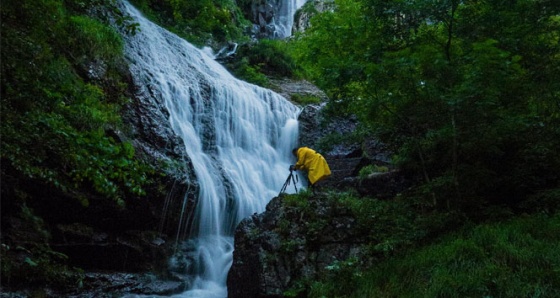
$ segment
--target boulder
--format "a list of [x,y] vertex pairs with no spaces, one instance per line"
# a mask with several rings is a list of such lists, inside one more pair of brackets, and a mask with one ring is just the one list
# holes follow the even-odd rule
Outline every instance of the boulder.
[[295,281],[301,279],[316,279],[327,272],[331,265],[351,259],[361,260],[366,248],[360,229],[356,228],[357,222],[348,210],[330,203],[326,197],[318,196],[308,198],[305,208],[295,207],[289,196],[282,195],[273,199],[268,205],[265,212],[245,219],[239,224],[235,235],[233,261],[227,280],[229,298],[246,297],[260,297],[264,298],[283,297],[286,291],[296,286]]

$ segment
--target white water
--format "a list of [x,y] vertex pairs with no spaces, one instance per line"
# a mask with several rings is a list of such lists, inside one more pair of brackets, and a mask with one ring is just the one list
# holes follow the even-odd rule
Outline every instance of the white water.
[[288,174],[292,148],[296,145],[297,133],[297,116],[299,109],[272,91],[235,79],[224,68],[205,53],[171,33],[147,20],[130,4],[124,3],[126,11],[140,26],[136,35],[126,38],[125,51],[136,84],[144,94],[151,94],[152,99],[165,105],[172,128],[183,139],[185,148],[192,163],[200,191],[198,195],[196,208],[190,219],[183,213],[181,222],[192,222],[191,231],[178,231],[189,235],[189,243],[193,244],[195,264],[193,270],[196,276],[193,287],[184,293],[173,297],[211,297],[222,298],[227,296],[226,282],[227,274],[232,262],[233,236],[236,225],[244,218],[256,212],[263,212],[269,200],[278,194]]
[[303,6],[308,0],[279,0],[278,5],[277,18],[273,19],[273,24],[275,28],[275,38],[284,38],[288,37],[292,35],[292,29],[294,22],[294,16],[297,10]]

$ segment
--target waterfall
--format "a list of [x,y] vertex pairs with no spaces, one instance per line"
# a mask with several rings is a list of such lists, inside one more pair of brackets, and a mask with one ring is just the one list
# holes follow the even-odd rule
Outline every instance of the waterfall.
[[308,0],[278,0],[277,16],[272,23],[275,28],[274,33],[276,38],[285,38],[291,36],[292,32],[292,28],[294,23],[294,18],[295,12],[305,4]]
[[297,116],[300,110],[279,95],[271,91],[236,79],[208,55],[175,35],[145,19],[133,6],[125,1],[123,10],[140,25],[137,34],[125,38],[125,52],[138,92],[165,106],[170,124],[176,134],[181,137],[195,173],[199,189],[196,205],[192,218],[187,218],[187,214],[182,214],[181,222],[190,222],[191,229],[185,233],[189,235],[182,245],[191,247],[192,264],[189,269],[193,276],[191,288],[177,297],[227,297],[226,282],[227,274],[232,262],[234,228],[244,218],[256,212],[263,212],[269,200],[277,195],[287,175],[292,156],[290,152],[297,139]]

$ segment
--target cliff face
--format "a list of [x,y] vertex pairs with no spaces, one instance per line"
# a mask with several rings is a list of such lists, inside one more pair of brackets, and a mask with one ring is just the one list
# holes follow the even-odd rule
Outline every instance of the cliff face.
[[228,297],[282,297],[284,292],[296,286],[295,281],[302,278],[314,279],[327,273],[331,265],[353,258],[359,260],[365,249],[360,230],[356,227],[357,221],[347,209],[339,208],[325,197],[310,197],[304,202],[296,202],[289,196],[282,195],[273,199],[262,214],[256,214],[242,221],[238,227],[235,238],[234,260],[228,278]]
[[[372,245],[371,234],[372,227],[358,220],[359,215],[335,195],[318,193],[317,195],[298,196],[282,194],[270,201],[265,212],[244,219],[238,226],[235,234],[233,260],[227,282],[229,298],[244,297],[283,297],[284,293],[291,290],[299,291],[297,282],[303,280],[315,280],[345,266],[368,266],[371,258],[365,257]],[[361,200],[369,200],[373,197],[380,199],[391,199],[408,187],[409,181],[398,171],[372,174],[363,178],[348,176],[351,171],[341,171],[340,175],[323,186],[328,188],[338,187],[353,189],[362,195],[368,195]],[[336,170],[342,162],[357,169],[358,164],[352,163],[356,159],[339,159],[331,166]]]

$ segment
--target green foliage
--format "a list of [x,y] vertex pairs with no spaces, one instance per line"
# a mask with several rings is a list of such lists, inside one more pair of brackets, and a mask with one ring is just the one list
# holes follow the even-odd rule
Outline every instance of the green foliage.
[[[13,247],[6,245],[2,245],[2,270],[3,284],[9,284],[23,286],[27,288],[34,288],[48,285],[53,288],[79,287],[83,278],[83,272],[79,269],[70,267],[64,264],[68,256],[53,251],[47,246],[43,244],[33,246],[28,249],[21,246]],[[17,259],[23,255],[27,256],[21,260]]]
[[285,297],[303,297],[306,292],[306,290],[310,281],[306,279],[301,279],[296,282],[294,286],[284,292],[283,295]]
[[559,295],[560,280],[558,275],[559,239],[556,231],[560,222],[558,215],[551,217],[537,215],[532,217],[514,220],[505,223],[483,225],[449,237],[437,244],[431,245],[408,254],[406,258],[394,258],[386,261],[373,268],[355,281],[358,288],[348,297],[367,297],[371,296],[394,297],[526,297],[534,296],[553,297]]
[[261,86],[266,87],[270,85],[268,78],[262,73],[258,65],[251,65],[247,57],[244,57],[239,60],[232,63],[228,64],[229,69],[236,78]]
[[239,8],[234,1],[228,0],[194,0],[190,1],[174,0],[134,0],[133,3],[142,10],[156,22],[190,41],[194,44],[201,46],[205,45],[209,42],[215,42],[222,43],[232,41],[246,40],[243,34],[244,29],[249,26],[249,22],[244,18]]
[[479,225],[448,235],[436,243],[419,248],[409,250],[406,254],[390,257],[365,270],[354,267],[352,260],[336,262],[328,267],[330,273],[312,284],[308,297],[534,297],[555,297],[559,295],[560,278],[558,274],[559,246],[560,241],[557,231],[560,224],[560,217],[556,215],[552,216],[536,215],[500,223]]
[[[423,215],[417,212],[414,205],[402,202],[390,201],[383,201],[371,198],[360,198],[349,193],[341,193],[339,194],[332,194],[329,198],[337,208],[348,209],[357,222],[357,228],[363,236],[364,241],[371,243],[371,251],[372,255],[388,256],[400,251],[429,235],[435,227],[425,224],[425,216],[429,217],[429,214]],[[445,222],[451,230],[457,226],[452,221],[447,219]]]
[[554,214],[560,211],[560,188],[555,188],[557,189],[552,189],[538,192],[531,196],[525,201],[520,205],[521,210],[532,213],[537,212],[547,214]]
[[346,297],[354,291],[355,287],[353,282],[355,278],[361,276],[361,272],[357,268],[358,260],[354,258],[342,261],[336,261],[325,268],[327,271],[326,279],[332,278],[338,281],[335,283],[331,283],[315,282],[311,284],[309,293],[306,297]]
[[559,103],[560,87],[559,5],[535,1],[516,1],[510,5],[499,2],[471,2],[445,1],[435,4],[431,1],[336,0],[336,9],[318,15],[312,19],[312,28],[297,37],[294,52],[298,63],[317,85],[326,90],[330,97],[329,110],[358,115],[363,136],[379,139],[395,153],[394,163],[405,171],[422,179],[415,195],[423,194],[425,203],[436,207],[457,208],[477,213],[481,204],[515,204],[538,190],[557,187],[560,180],[557,169],[560,165],[560,157],[551,153],[560,147],[560,109]]
[[257,43],[251,44],[247,47],[242,47],[239,54],[244,57],[248,57],[251,65],[258,65],[264,73],[269,73],[284,77],[293,77],[298,68],[288,50],[288,45],[285,41],[279,40],[269,40],[265,39],[260,41]]
[[265,75],[287,77],[297,77],[299,69],[295,63],[293,58],[290,53],[290,47],[287,42],[280,40],[267,40],[265,39],[258,42],[241,45],[238,50],[238,53],[228,61],[225,65],[236,77],[261,86],[268,87],[271,85]]
[[[457,213],[430,213],[420,212],[418,206],[412,202],[398,200],[386,201],[361,197],[349,192],[333,192],[324,197],[314,197],[306,192],[302,193],[283,197],[284,208],[282,218],[278,224],[282,239],[281,254],[292,255],[303,248],[311,248],[331,227],[332,215],[337,214],[353,218],[354,226],[350,232],[364,242],[363,258],[355,259],[337,260],[322,269],[323,275],[316,280],[302,279],[295,281],[285,295],[292,297],[334,297],[377,297],[372,294],[361,296],[355,294],[362,284],[367,285],[362,279],[370,271],[364,271],[368,264],[375,264],[403,256],[407,252],[418,247],[420,243],[430,243],[442,232],[456,230],[462,226]],[[297,238],[296,235],[305,235]]]
[[99,59],[108,62],[112,62],[121,56],[123,45],[120,36],[112,28],[102,24],[98,21],[86,16],[70,16],[67,26],[68,30],[65,34],[67,38],[65,47],[72,49],[72,57],[80,62],[81,59],[95,60]]
[[[2,119],[0,126],[2,138],[2,175],[21,175],[69,192],[82,189],[91,189],[122,204],[122,197],[125,192],[143,194],[142,187],[150,170],[135,159],[132,145],[120,142],[108,135],[107,131],[118,128],[120,124],[119,110],[127,101],[122,94],[125,90],[115,69],[115,64],[122,59],[122,41],[114,30],[98,21],[82,15],[74,15],[68,7],[80,7],[80,1],[66,1],[67,7],[59,1],[44,0],[40,1],[17,1],[3,4],[2,9],[2,99],[1,111]],[[100,85],[88,82],[80,76],[86,64],[102,60],[107,69],[107,81]],[[8,166],[16,172],[7,172]]]
[[380,166],[372,164],[373,165],[368,165],[360,169],[358,176],[362,180],[366,178],[370,175],[374,173],[382,173],[387,172],[389,171],[388,167],[384,166]]
[[291,97],[291,101],[304,106],[307,105],[314,104],[318,104],[322,101],[320,97],[312,95],[305,95],[293,94]]
[[[346,146],[355,146],[356,144],[360,144],[364,145],[367,140],[368,142],[369,134],[363,134],[361,129],[358,129],[354,131],[347,133],[340,133],[336,132],[330,133],[320,138],[315,146],[319,152],[327,152],[333,150],[337,146],[341,145]],[[321,122],[320,127],[326,127],[331,120],[339,118],[342,122],[346,119],[342,119],[341,115],[337,113],[336,109],[333,109],[333,105],[328,104],[325,108],[321,110]]]
[[287,195],[283,197],[283,201],[285,206],[303,210],[304,211],[310,211],[309,199],[312,197],[312,192],[307,189],[305,189],[300,191],[296,194]]

